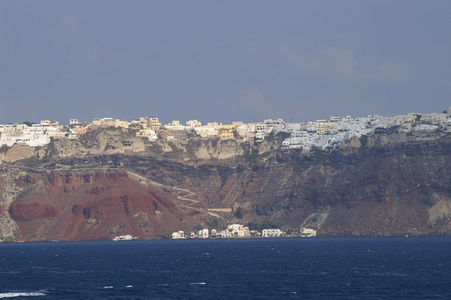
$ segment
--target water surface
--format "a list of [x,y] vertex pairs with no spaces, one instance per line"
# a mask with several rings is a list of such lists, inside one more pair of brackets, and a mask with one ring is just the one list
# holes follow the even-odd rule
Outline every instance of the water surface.
[[42,243],[0,244],[0,299],[9,297],[41,299],[268,299],[374,299],[389,298],[408,299],[431,298],[451,298],[451,238],[313,238],[309,239],[258,239],[150,241]]

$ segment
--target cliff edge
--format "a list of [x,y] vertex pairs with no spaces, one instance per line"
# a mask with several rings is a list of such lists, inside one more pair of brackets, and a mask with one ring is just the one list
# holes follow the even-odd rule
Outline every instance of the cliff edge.
[[451,228],[451,134],[442,131],[401,133],[396,131],[380,130],[369,136],[354,138],[341,144],[339,149],[329,153],[317,150],[307,153],[297,149],[279,149],[285,135],[276,135],[257,143],[239,140],[204,139],[196,136],[186,140],[149,142],[145,139],[132,137],[124,130],[102,128],[91,132],[79,140],[55,139],[43,147],[14,146],[1,154],[0,187],[0,240],[7,241],[67,240],[97,240],[112,239],[115,235],[130,234],[141,239],[161,237],[170,232],[180,230],[189,231],[202,226],[210,228],[224,226],[230,222],[259,223],[269,220],[297,232],[302,226],[317,229],[320,236],[448,235]]

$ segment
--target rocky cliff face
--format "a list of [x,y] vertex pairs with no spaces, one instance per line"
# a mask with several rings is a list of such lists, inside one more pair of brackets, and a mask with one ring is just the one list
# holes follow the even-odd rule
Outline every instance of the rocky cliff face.
[[110,239],[116,235],[129,234],[143,238],[154,236],[160,233],[182,229],[189,230],[189,221],[182,222],[183,216],[168,196],[157,188],[150,185],[140,183],[130,178],[124,170],[87,170],[79,171],[20,172],[21,174],[10,172],[8,180],[4,180],[3,184],[11,186],[20,185],[21,191],[3,212],[3,218],[7,218],[9,223],[15,223],[14,234],[4,235],[4,239],[8,239],[20,237],[26,240],[79,240]]
[[[150,143],[118,131],[99,130],[80,141],[56,140],[46,147],[35,149],[10,149],[4,154],[0,178],[0,240],[80,240],[109,239],[120,234],[131,234],[143,239],[178,230],[190,231],[197,225],[220,228],[233,221],[242,223],[272,220],[297,231],[301,227],[316,228],[321,236],[439,235],[449,234],[451,227],[451,135],[441,132],[406,134],[386,131],[344,143],[338,151],[327,153],[318,151],[308,154],[295,150],[277,150],[283,137],[274,137],[259,144],[253,144],[236,141],[203,140],[195,137],[187,141]],[[244,213],[235,216],[237,209]]]

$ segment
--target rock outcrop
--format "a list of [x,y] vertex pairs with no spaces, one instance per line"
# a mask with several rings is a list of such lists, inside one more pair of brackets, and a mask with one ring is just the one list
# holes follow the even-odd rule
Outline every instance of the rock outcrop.
[[31,174],[27,179],[21,178],[15,179],[24,182],[23,190],[9,206],[9,214],[11,219],[16,222],[21,237],[26,240],[87,240],[110,239],[117,235],[126,234],[131,234],[140,238],[147,238],[156,236],[161,233],[182,229],[189,230],[193,224],[189,222],[189,217],[183,222],[184,217],[171,200],[169,195],[150,185],[142,184],[133,180],[123,171],[99,171],[94,170],[82,172],[62,172],[56,171]]

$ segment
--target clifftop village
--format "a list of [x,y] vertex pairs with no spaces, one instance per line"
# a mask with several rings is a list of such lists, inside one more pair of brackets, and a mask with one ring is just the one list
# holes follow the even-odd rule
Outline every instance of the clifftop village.
[[[127,129],[133,136],[147,139],[150,143],[162,140],[177,143],[179,138],[185,141],[191,137],[208,139],[232,140],[262,142],[268,136],[283,132],[287,134],[287,138],[280,145],[281,149],[300,149],[307,152],[316,148],[325,151],[335,150],[345,140],[372,134],[377,129],[390,129],[399,132],[425,131],[429,132],[439,130],[451,133],[451,114],[444,110],[442,113],[423,114],[413,113],[391,117],[384,117],[376,115],[370,115],[366,117],[353,118],[349,116],[311,121],[304,123],[288,123],[281,119],[269,119],[262,122],[254,123],[233,122],[225,125],[218,122],[203,124],[197,120],[189,120],[183,126],[179,120],[162,125],[157,117],[142,117],[131,122],[110,118],[96,118],[89,122],[80,122],[76,119],[71,119],[68,125],[63,125],[56,121],[43,120],[38,124],[29,123],[0,125],[0,147],[11,147],[16,144],[34,147],[44,146],[54,139],[77,139],[84,135],[91,130],[111,127]],[[301,228],[299,232],[283,232],[279,229],[267,228],[259,232],[239,224],[230,224],[227,229],[220,231],[205,229],[201,229],[197,232],[191,232],[187,235],[182,231],[173,232],[169,238],[175,239],[196,238],[234,238],[257,237],[276,237],[289,236],[316,237],[316,230],[309,228]],[[114,241],[135,239],[129,235],[114,237]]]
[[27,122],[20,124],[12,124],[0,125],[0,146],[27,145],[31,147],[45,146],[53,139],[65,138],[70,139],[76,139],[85,134],[91,129],[102,127],[115,127],[136,130],[130,131],[138,137],[145,138],[152,142],[162,139],[171,142],[177,142],[179,137],[189,138],[188,133],[193,133],[202,138],[209,139],[218,138],[222,140],[239,139],[243,141],[250,141],[261,142],[269,135],[281,132],[288,133],[289,137],[284,140],[280,146],[283,149],[301,149],[307,152],[315,148],[325,151],[335,150],[344,140],[371,134],[378,128],[388,129],[395,128],[400,132],[445,130],[451,132],[451,114],[446,111],[442,113],[423,114],[413,113],[391,117],[384,117],[376,115],[356,118],[350,116],[340,117],[332,117],[304,123],[288,123],[281,119],[268,119],[261,122],[252,123],[234,122],[225,125],[219,122],[212,122],[204,124],[197,120],[189,120],[183,126],[179,120],[162,125],[157,117],[142,117],[131,122],[110,118],[96,118],[89,122],[80,122],[76,119],[71,119],[68,125],[62,125],[58,121],[42,120],[38,124]]

